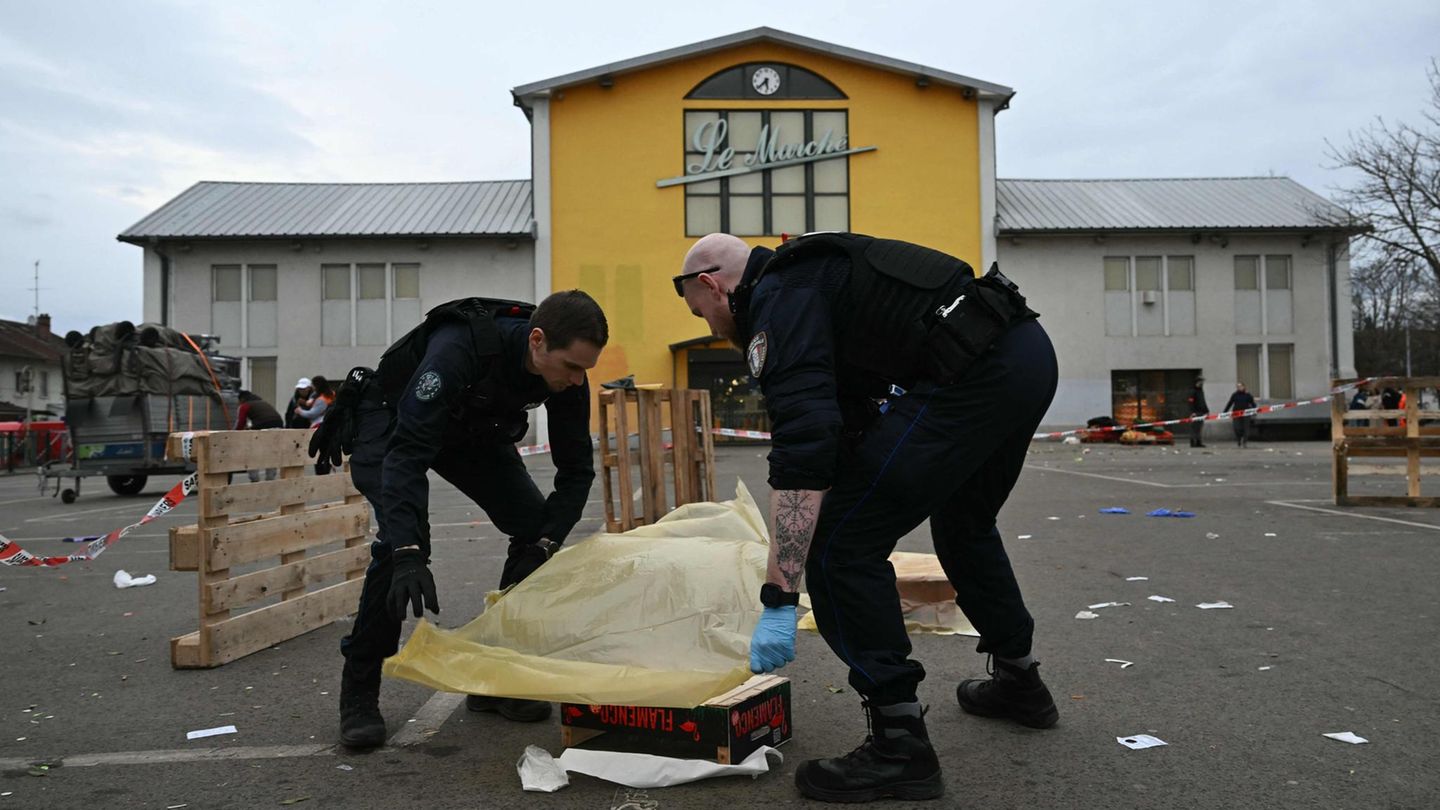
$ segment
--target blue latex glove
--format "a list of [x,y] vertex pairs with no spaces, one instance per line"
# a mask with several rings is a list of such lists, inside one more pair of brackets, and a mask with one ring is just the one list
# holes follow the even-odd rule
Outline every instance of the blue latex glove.
[[750,666],[753,673],[767,673],[783,667],[795,658],[796,608],[792,606],[765,607],[752,635],[750,650]]

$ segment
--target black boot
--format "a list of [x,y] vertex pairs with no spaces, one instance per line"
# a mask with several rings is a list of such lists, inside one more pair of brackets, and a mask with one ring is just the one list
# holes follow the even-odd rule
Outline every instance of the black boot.
[[546,720],[551,716],[552,708],[550,703],[545,701],[495,697],[483,695],[468,695],[466,701],[467,710],[474,712],[496,712],[506,719],[516,722],[538,722]]
[[923,717],[924,711],[918,702],[875,707],[866,701],[865,706],[870,733],[859,747],[843,757],[806,761],[798,767],[795,778],[797,787],[805,797],[831,802],[865,802],[888,798],[911,800],[935,799],[943,795],[944,787],[937,757],[930,743]]
[[378,704],[381,678],[379,665],[359,665],[347,659],[342,674],[340,705],[341,726],[340,741],[346,747],[360,749],[376,748],[384,744],[386,729]]
[[966,679],[957,686],[957,697],[960,707],[968,713],[984,717],[1007,718],[1029,727],[1042,729],[1054,726],[1058,719],[1058,712],[1051,695],[1038,674],[1038,662],[1032,663],[1028,669],[1022,669],[992,657],[987,664],[988,679]]

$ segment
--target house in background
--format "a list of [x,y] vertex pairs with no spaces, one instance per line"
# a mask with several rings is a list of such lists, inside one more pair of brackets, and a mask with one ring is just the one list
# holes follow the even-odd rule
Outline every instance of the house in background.
[[63,340],[50,332],[50,315],[41,314],[30,322],[0,320],[0,421],[18,421],[26,418],[27,412],[38,418],[56,418],[63,416],[65,407],[62,359],[67,349]]

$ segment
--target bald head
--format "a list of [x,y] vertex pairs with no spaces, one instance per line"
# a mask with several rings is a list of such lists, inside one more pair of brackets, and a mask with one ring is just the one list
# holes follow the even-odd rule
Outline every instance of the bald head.
[[743,274],[750,255],[750,249],[743,240],[733,235],[722,233],[713,233],[700,238],[688,252],[682,266],[682,274],[688,275],[701,272],[711,273],[724,282],[727,288],[733,288]]

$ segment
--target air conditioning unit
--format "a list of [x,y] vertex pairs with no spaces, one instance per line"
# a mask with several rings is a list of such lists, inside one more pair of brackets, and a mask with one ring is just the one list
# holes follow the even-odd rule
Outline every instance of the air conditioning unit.
[[1146,290],[1142,292],[1142,302],[1147,305],[1151,305],[1157,303],[1159,294],[1158,291],[1152,290]]

